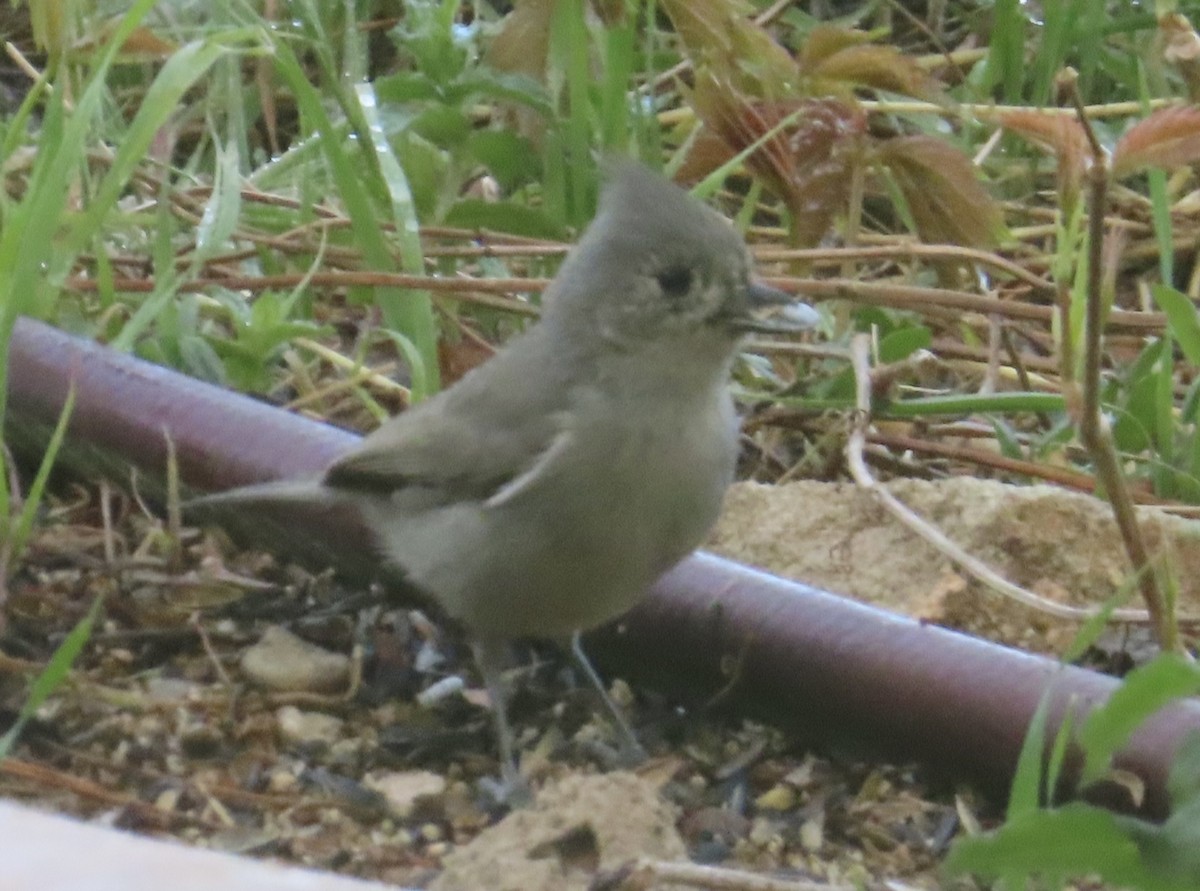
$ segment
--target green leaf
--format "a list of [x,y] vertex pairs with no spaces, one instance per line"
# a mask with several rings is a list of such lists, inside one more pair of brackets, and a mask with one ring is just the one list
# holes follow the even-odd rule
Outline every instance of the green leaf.
[[453,159],[450,153],[413,132],[406,132],[390,142],[409,187],[414,211],[419,219],[430,221],[444,222],[444,211],[443,202],[445,194],[457,187],[452,169]]
[[1157,389],[1156,376],[1149,374],[1131,379],[1116,411],[1116,417],[1112,426],[1113,438],[1118,449],[1128,454],[1138,454],[1150,447],[1155,423],[1155,400]]
[[1154,301],[1167,317],[1169,328],[1184,355],[1191,364],[1200,366],[1200,320],[1196,307],[1187,295],[1168,285],[1156,283],[1149,287]]
[[1152,468],[1156,495],[1167,498],[1178,497],[1179,487],[1175,470],[1176,452],[1176,427],[1174,393],[1175,365],[1173,359],[1174,352],[1169,329],[1163,336],[1163,354],[1155,368],[1155,392],[1152,404],[1154,409],[1154,441],[1157,460]]
[[1059,785],[1061,774],[1066,764],[1067,753],[1073,742],[1075,734],[1076,714],[1074,709],[1069,709],[1064,714],[1053,743],[1047,762],[1044,785],[1049,803],[1053,804]]
[[545,89],[539,82],[525,74],[502,72],[486,68],[478,68],[464,73],[448,91],[448,100],[463,102],[479,97],[508,102],[528,108],[548,118],[553,118],[554,109]]
[[1061,658],[1063,662],[1073,663],[1081,659],[1085,651],[1095,643],[1108,627],[1111,614],[1118,608],[1126,604],[1136,591],[1136,586],[1132,577],[1115,593],[1104,602],[1099,609],[1080,626]]
[[1154,406],[1156,379],[1160,373],[1159,366],[1168,344],[1162,337],[1148,342],[1120,378],[1106,384],[1102,394],[1102,399],[1134,417],[1142,427],[1145,434],[1149,435],[1155,428],[1155,410]]
[[1164,891],[1168,888],[1150,876],[1142,864],[1137,845],[1122,830],[1115,815],[1101,809],[1081,804],[1071,804],[1059,809],[1027,813],[1009,822],[989,835],[959,839],[944,863],[951,874],[969,872],[987,878],[1040,875],[1052,880],[1072,876],[1097,875],[1117,885],[1136,887],[1145,891]]
[[1173,809],[1177,810],[1185,805],[1200,799],[1200,731],[1194,730],[1187,735],[1175,754],[1171,766],[1168,783],[1168,788]]
[[473,131],[473,127],[463,110],[457,107],[434,105],[419,112],[413,119],[410,126],[413,131],[441,148],[453,149],[464,144]]
[[[182,369],[191,376],[222,386],[228,385],[228,377],[225,366],[212,346],[200,335],[190,334],[180,338],[178,345]],[[255,392],[262,392],[266,387],[260,386],[255,388]],[[248,389],[242,385],[238,389]]]
[[457,4],[454,0],[407,0],[403,21],[390,33],[398,47],[414,58],[415,68],[440,86],[448,85],[462,74],[470,57],[473,29],[460,28],[454,23]]
[[1081,728],[1079,743],[1086,757],[1081,779],[1085,783],[1101,778],[1107,770],[1113,756],[1145,720],[1168,702],[1200,691],[1200,669],[1177,654],[1163,653],[1148,663],[1133,670],[1103,705],[1088,715]]
[[567,111],[560,123],[562,142],[559,150],[565,163],[563,168],[567,219],[572,224],[581,225],[594,216],[598,191],[598,176],[592,157],[592,147],[595,141],[598,111],[591,100],[593,74],[590,63],[590,45],[583,0],[561,0],[555,4],[551,22],[550,56],[554,67],[564,79]]
[[600,144],[605,150],[626,151],[630,138],[629,114],[630,96],[629,88],[634,71],[634,50],[635,32],[631,22],[621,26],[610,26],[602,32],[603,51],[605,59],[598,106],[600,133]]
[[998,84],[1002,86],[1001,97],[1005,102],[1014,103],[1020,101],[1026,68],[1024,58],[1026,43],[1025,35],[1027,24],[1021,3],[1016,0],[995,0],[993,14],[992,37],[986,62],[986,84],[989,89]]
[[1024,460],[1026,457],[1016,430],[1001,417],[993,415],[989,418],[1001,455],[1014,460]]
[[380,102],[402,105],[420,101],[435,101],[441,99],[441,93],[437,86],[425,75],[419,72],[410,72],[406,71],[388,75],[377,79],[374,83],[375,92]]
[[[369,84],[359,84],[354,91],[368,128],[367,132],[383,184],[386,188],[393,222],[397,233],[402,269],[410,274],[420,275],[424,273],[423,250],[419,236],[420,221],[406,173],[392,149],[378,113],[378,104]],[[427,291],[395,288],[380,288],[376,296],[386,321],[411,349],[405,356],[409,361],[412,380],[412,399],[419,401],[437,391],[439,385],[436,346],[436,328],[432,315],[431,299]]]
[[932,343],[932,332],[925,326],[912,326],[900,328],[883,337],[879,343],[879,361],[889,363],[901,361],[919,350],[928,348]]
[[486,167],[506,191],[511,191],[521,184],[534,179],[540,170],[537,155],[529,141],[514,132],[506,130],[483,130],[473,132],[466,142],[466,150],[470,156]]
[[1193,891],[1200,886],[1200,800],[1193,799],[1182,807],[1177,807],[1165,823],[1158,825],[1134,818],[1118,817],[1118,824],[1138,847],[1147,876],[1136,888],[1146,888],[1155,891]]
[[560,240],[565,237],[564,231],[538,209],[510,202],[487,202],[476,199],[466,199],[455,202],[444,218],[445,225],[471,229],[481,229],[531,237]]

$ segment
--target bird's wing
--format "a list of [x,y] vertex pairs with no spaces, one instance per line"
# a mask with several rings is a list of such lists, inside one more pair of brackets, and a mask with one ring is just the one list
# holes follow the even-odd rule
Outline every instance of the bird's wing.
[[543,457],[561,448],[561,437],[567,434],[566,391],[560,383],[523,379],[530,369],[538,370],[537,363],[509,363],[503,353],[454,387],[388,421],[327,470],[323,484],[335,488],[363,490],[383,494],[418,486],[435,502],[470,500],[485,502],[538,466]]
[[539,418],[518,427],[484,427],[477,419],[426,414],[422,417],[407,412],[390,421],[365,440],[359,448],[339,459],[327,470],[323,482],[327,487],[360,490],[383,494],[413,487],[441,491],[444,496],[436,501],[487,500],[538,465],[539,457],[553,449],[555,441],[565,432],[557,418]]

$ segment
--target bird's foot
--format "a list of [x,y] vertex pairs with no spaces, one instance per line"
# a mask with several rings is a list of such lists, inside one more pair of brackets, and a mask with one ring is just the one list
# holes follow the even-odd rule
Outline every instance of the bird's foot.
[[516,769],[515,765],[505,765],[500,777],[486,776],[479,781],[480,788],[489,804],[496,809],[508,809],[513,810],[527,807],[532,803],[534,796],[532,788],[524,777]]

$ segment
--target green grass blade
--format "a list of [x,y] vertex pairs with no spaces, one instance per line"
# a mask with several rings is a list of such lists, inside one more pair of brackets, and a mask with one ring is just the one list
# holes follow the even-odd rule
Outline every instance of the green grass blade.
[[[417,212],[407,177],[393,151],[381,120],[373,87],[369,84],[359,84],[355,90],[382,178],[388,192],[392,216],[398,235],[402,269],[409,274],[420,275],[425,272]],[[410,335],[395,338],[396,343],[405,343],[404,355],[411,368],[411,388],[413,401],[418,402],[437,390],[437,381],[428,379],[430,370],[437,372],[437,361],[431,363]],[[380,288],[377,298],[386,320],[394,320],[398,323],[390,326],[393,333],[403,335],[406,329],[399,324],[404,318],[405,307],[410,301],[432,307],[429,291]]]
[[[224,41],[204,40],[186,45],[170,57],[149,88],[89,206],[70,228],[60,250],[56,250],[50,272],[52,283],[65,278],[77,256],[91,241],[107,214],[111,212],[133,173],[144,161],[146,153],[159,130],[177,113],[178,105],[184,94],[202,78],[216,61],[232,50]],[[247,40],[257,32],[236,32],[223,40]]]
[[566,178],[568,209],[567,223],[582,225],[594,215],[598,181],[592,154],[595,113],[590,96],[592,77],[590,66],[590,48],[582,0],[562,0],[556,5],[551,24],[551,51],[555,66],[564,76],[569,111],[562,126],[565,138]]
[[[7,550],[10,565],[19,560],[32,529],[37,511],[41,504],[46,485],[58,453],[64,441],[68,424],[74,408],[76,392],[73,383],[68,391],[67,396],[55,427],[23,505],[22,510],[15,527],[9,530]],[[8,518],[6,514],[2,519],[2,525],[8,525]]]
[[1046,689],[1031,720],[1024,739],[1015,772],[1006,813],[1006,820],[1011,820],[1028,813],[1034,812],[1040,807],[1043,772],[1043,754],[1045,746],[1046,730],[1049,706],[1051,701],[1051,689]]
[[[61,83],[51,94],[42,123],[40,150],[21,203],[7,206],[4,226],[0,228],[0,431],[4,428],[7,400],[7,348],[17,317],[30,312],[45,288],[46,271],[59,255],[60,247],[56,239],[72,177],[86,157],[85,145],[100,110],[106,90],[105,77],[123,43],[153,6],[155,0],[138,0],[117,25],[80,98],[69,112],[64,100],[65,88]],[[11,507],[4,462],[0,457],[0,516],[8,518]]]
[[7,757],[25,725],[47,699],[67,678],[72,665],[88,640],[101,609],[103,597],[97,596],[87,613],[74,627],[55,651],[45,668],[34,680],[29,694],[16,720],[0,740],[0,758]]
[[1066,63],[1066,59],[1072,32],[1071,26],[1078,16],[1078,0],[1061,1],[1045,5],[1040,42],[1032,64],[1031,78],[1032,82],[1031,103],[1035,106],[1044,106],[1050,103],[1055,79]]
[[224,147],[218,149],[211,196],[205,207],[196,231],[196,244],[191,265],[193,274],[197,274],[202,266],[212,257],[226,248],[237,227],[241,212],[241,182],[240,169],[242,156],[238,139],[231,134]]
[[[375,210],[364,185],[360,162],[352,161],[344,148],[339,132],[326,113],[320,96],[312,86],[290,47],[281,42],[276,45],[275,59],[278,71],[287,83],[304,118],[317,133],[322,150],[340,196],[346,206],[355,240],[372,268],[384,270],[395,270],[395,262],[379,228]],[[410,340],[420,356],[422,369],[413,371],[414,377],[423,373],[427,389],[436,389],[438,380],[436,328],[431,302],[396,292],[397,297],[385,296],[380,303],[387,325]]]
[[605,62],[600,101],[600,143],[605,150],[625,151],[633,139],[630,126],[629,87],[634,69],[635,32],[631,23],[624,26],[605,29],[604,38]]
[[1000,85],[1002,98],[1006,103],[1015,104],[1021,99],[1025,68],[1024,61],[1026,22],[1022,4],[1017,0],[997,0],[993,7],[993,19],[992,36],[987,58],[986,83],[990,86]]
[[881,405],[878,410],[878,415],[896,418],[920,417],[927,415],[960,415],[991,412],[1001,413],[1022,412],[1065,412],[1065,403],[1061,395],[1052,393],[1018,391],[990,394],[953,394],[914,398],[891,402]]

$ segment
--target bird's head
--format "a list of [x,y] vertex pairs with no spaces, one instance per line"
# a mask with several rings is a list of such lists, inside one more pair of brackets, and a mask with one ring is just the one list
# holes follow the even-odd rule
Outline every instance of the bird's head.
[[[578,330],[583,329],[622,349],[635,349],[640,345],[679,341],[711,344],[731,351],[740,336],[749,331],[790,331],[811,327],[817,318],[814,310],[785,293],[753,280],[750,257],[741,236],[723,217],[662,177],[637,164],[623,162],[612,168],[596,217],[566,261],[547,295],[546,318]],[[771,306],[788,307],[782,321],[765,321],[755,313]]]

